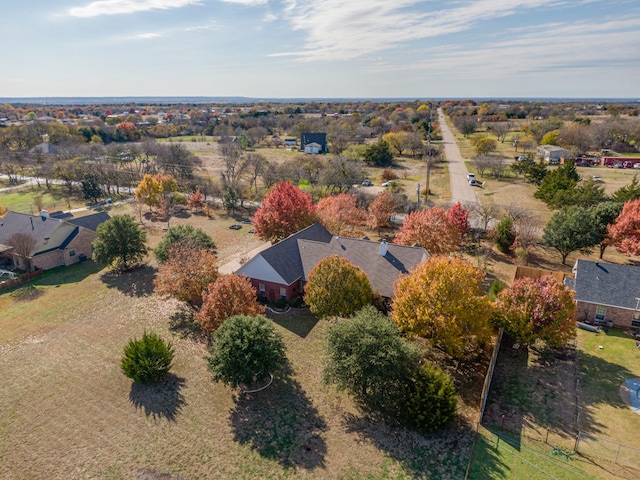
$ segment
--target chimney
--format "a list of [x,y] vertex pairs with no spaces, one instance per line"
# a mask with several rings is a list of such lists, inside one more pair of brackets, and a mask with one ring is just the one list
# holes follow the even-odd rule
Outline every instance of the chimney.
[[44,210],[43,208],[40,213],[41,218],[43,221],[48,218],[49,218],[49,214],[48,210]]
[[386,241],[384,239],[380,244],[380,256],[384,257],[387,253],[388,246]]

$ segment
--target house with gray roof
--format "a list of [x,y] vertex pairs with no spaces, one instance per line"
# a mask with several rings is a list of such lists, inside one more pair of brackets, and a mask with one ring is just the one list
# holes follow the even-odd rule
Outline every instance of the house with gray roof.
[[328,152],[327,139],[327,133],[317,133],[319,132],[312,133],[306,132],[301,134],[300,151],[307,153],[316,154],[323,154]]
[[629,265],[614,264],[600,261],[595,262],[578,258],[573,268],[574,278],[566,278],[564,283],[575,292],[575,299],[577,306],[576,314],[579,321],[600,324],[612,324],[617,327],[624,328],[640,328],[640,267]]
[[400,245],[374,242],[367,239],[357,239],[332,235],[319,223],[315,223],[259,253],[239,268],[236,273],[250,278],[259,295],[273,301],[281,299],[290,300],[302,296],[306,282],[313,268],[323,259],[334,254],[348,260],[354,265],[362,269],[368,277],[374,291],[386,298],[393,298],[393,284],[400,275],[407,273],[427,258],[428,254],[422,247]]
[[4,217],[0,218],[0,267],[15,268],[27,271],[38,269],[45,270],[59,266],[68,265],[91,258],[91,244],[96,237],[95,230],[99,224],[109,219],[109,215],[104,212],[70,220],[52,217],[44,209],[39,216],[10,211]]

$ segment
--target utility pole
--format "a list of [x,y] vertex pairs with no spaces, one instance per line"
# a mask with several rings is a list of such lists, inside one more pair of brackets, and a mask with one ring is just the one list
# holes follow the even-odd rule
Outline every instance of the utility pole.
[[422,184],[418,183],[416,191],[417,197],[417,209],[421,208],[420,207],[420,189],[421,185]]
[[427,165],[426,187],[425,200],[425,208],[428,208],[428,201],[430,182],[431,153],[431,134],[432,112],[432,104],[430,101],[429,106],[429,120],[427,132],[427,146],[428,150]]

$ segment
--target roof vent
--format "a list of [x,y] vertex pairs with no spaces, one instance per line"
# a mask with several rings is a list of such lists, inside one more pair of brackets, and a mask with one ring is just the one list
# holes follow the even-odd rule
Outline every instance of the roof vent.
[[384,239],[380,244],[380,256],[384,257],[387,254],[388,246],[387,242]]
[[49,218],[49,214],[48,210],[44,210],[44,209],[40,211],[40,215],[43,221],[44,220],[47,218]]

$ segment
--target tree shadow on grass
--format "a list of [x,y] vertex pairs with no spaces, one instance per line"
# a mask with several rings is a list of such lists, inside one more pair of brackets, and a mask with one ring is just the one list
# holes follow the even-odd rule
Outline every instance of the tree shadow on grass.
[[155,289],[153,283],[157,269],[145,264],[131,270],[123,272],[119,272],[114,270],[105,271],[100,277],[103,282],[109,288],[115,288],[125,295],[135,297],[143,297],[151,295]]
[[39,285],[43,286],[48,285],[58,285],[76,283],[83,281],[87,277],[100,271],[103,267],[90,260],[77,263],[67,266],[63,266],[50,269],[45,271],[42,277],[39,277],[32,282],[33,285]]
[[422,434],[412,429],[393,424],[387,419],[374,413],[366,411],[360,415],[348,414],[344,422],[347,432],[356,434],[364,440],[370,442],[402,465],[405,470],[411,477],[424,478],[463,478],[468,464],[475,433],[471,427],[463,423],[434,434]]
[[165,379],[145,385],[134,382],[131,386],[129,397],[130,402],[138,409],[143,410],[146,416],[151,416],[154,418],[165,418],[171,421],[175,421],[176,417],[186,403],[183,395],[181,391],[185,384],[185,379],[170,373]]
[[175,313],[172,314],[169,320],[169,330],[173,333],[177,334],[180,338],[193,340],[196,341],[208,341],[208,336],[202,328],[201,324],[195,319],[193,309],[186,305],[182,304]]
[[275,377],[272,385],[264,390],[253,394],[239,394],[235,400],[235,407],[231,412],[230,419],[236,442],[249,446],[263,457],[275,460],[285,467],[309,470],[324,467],[327,448],[323,435],[328,426],[296,380],[292,376],[292,371],[288,368]]
[[296,308],[281,314],[270,312],[272,311],[267,310],[267,315],[273,322],[295,334],[305,339],[318,322],[318,318],[306,308]]

